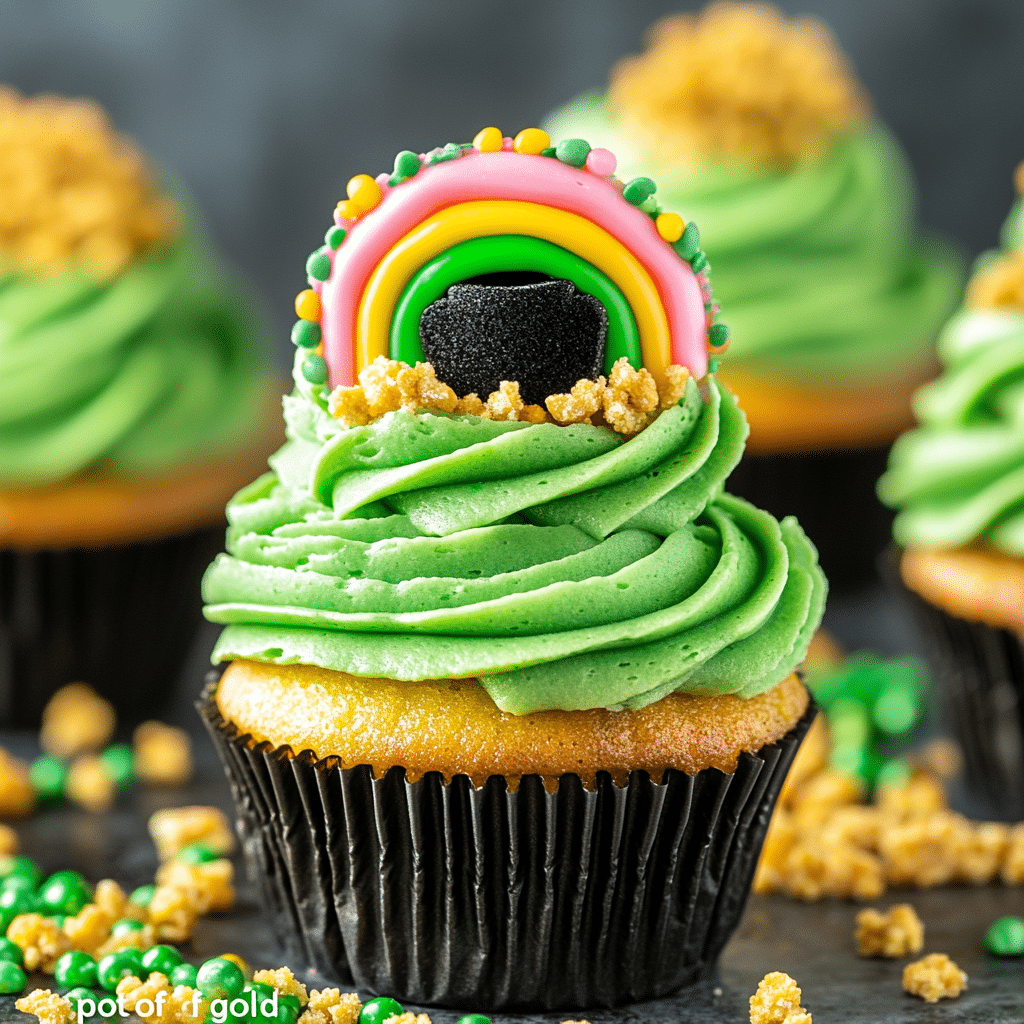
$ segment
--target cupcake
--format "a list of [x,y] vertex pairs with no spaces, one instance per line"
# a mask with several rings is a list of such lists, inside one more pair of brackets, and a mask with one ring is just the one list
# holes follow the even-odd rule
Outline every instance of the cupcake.
[[696,221],[704,234],[717,298],[728,311],[733,343],[721,379],[734,391],[751,424],[747,455],[730,481],[729,488],[778,515],[794,512],[817,543],[830,582],[844,586],[870,581],[875,555],[886,543],[891,518],[873,496],[890,442],[911,422],[911,392],[932,373],[932,341],[957,299],[961,275],[946,252],[914,235],[911,172],[895,140],[871,112],[868,98],[827,28],[811,19],[789,21],[765,5],[713,4],[702,14],[673,16],[654,26],[647,51],[616,66],[606,93],[588,93],[551,114],[545,126],[555,136],[577,135],[617,152],[625,176],[649,172],[659,184],[658,201]]
[[6,724],[36,724],[49,695],[71,680],[84,680],[114,702],[127,718],[151,716],[153,706],[171,686],[202,618],[198,590],[203,570],[219,545],[225,500],[260,468],[279,440],[270,375],[260,366],[260,337],[238,289],[211,254],[200,228],[161,188],[143,157],[91,103],[46,96],[30,99],[0,89],[0,493],[0,719]]
[[393,174],[353,177],[297,301],[295,391],[284,400],[287,440],[263,475],[229,503],[227,546],[204,578],[207,618],[225,624],[213,660],[230,663],[201,706],[231,780],[247,856],[289,955],[343,983],[410,1003],[493,1010],[607,1006],[664,995],[709,971],[741,915],[772,805],[814,708],[794,672],[820,619],[826,587],[812,546],[793,519],[777,520],[722,491],[748,433],[742,414],[714,373],[724,333],[705,276],[671,248],[688,228],[677,215],[655,210],[647,180],[617,180],[613,154],[528,128],[511,139],[488,127],[471,144],[398,154]]
[[[1018,236],[1012,246],[982,258],[968,287],[965,303],[940,336],[938,350],[945,372],[914,397],[919,426],[894,444],[888,470],[878,484],[881,499],[900,510],[894,522],[894,537],[901,550],[900,575],[927,636],[926,647],[945,701],[949,723],[964,749],[966,779],[991,812],[1013,821],[1024,818],[1024,426],[1024,241]],[[1018,189],[1024,191],[1024,164],[1017,173]],[[1003,237],[1014,239],[1013,219]]]

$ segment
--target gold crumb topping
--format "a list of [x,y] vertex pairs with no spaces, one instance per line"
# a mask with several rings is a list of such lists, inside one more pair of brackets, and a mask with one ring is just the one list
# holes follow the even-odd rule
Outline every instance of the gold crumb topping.
[[25,99],[15,91],[0,87],[0,263],[23,273],[38,274],[78,267],[106,278],[120,272],[140,256],[166,241],[177,232],[181,218],[176,207],[159,193],[154,174],[144,157],[130,141],[115,132],[101,109],[92,102],[45,95]]
[[625,435],[633,435],[649,425],[659,409],[667,409],[681,399],[690,375],[685,367],[673,365],[666,369],[666,388],[660,393],[653,376],[644,368],[635,370],[624,356],[616,361],[608,378],[580,379],[568,393],[548,396],[544,406],[524,404],[517,382],[504,381],[484,402],[475,392],[459,398],[448,385],[438,380],[431,363],[417,363],[416,367],[380,356],[359,372],[357,386],[335,388],[328,401],[329,412],[348,426],[363,426],[390,411],[423,409],[480,416],[487,419],[536,423],[553,422],[563,425],[574,423],[604,424]]
[[786,973],[777,971],[766,974],[762,979],[755,994],[749,998],[749,1016],[750,1024],[812,1024],[811,1014],[801,1005],[802,993],[795,980]]
[[867,120],[869,102],[850,65],[825,24],[807,17],[788,21],[774,8],[763,4],[714,3],[702,13],[671,16],[655,24],[646,53],[621,61],[613,73],[609,95],[614,108],[641,133],[648,149],[664,160],[692,160],[704,155],[725,157],[756,164],[789,165],[821,153],[838,136]]
[[976,273],[968,284],[966,299],[968,306],[980,308],[1024,307],[1024,247],[1001,255]]
[[923,947],[924,926],[911,904],[896,904],[883,914],[874,908],[865,908],[856,915],[855,941],[858,954],[863,957],[877,957],[893,959],[920,952]]
[[902,982],[905,991],[930,1003],[936,1002],[944,998],[956,998],[967,987],[968,977],[945,953],[933,953],[907,966],[904,970]]

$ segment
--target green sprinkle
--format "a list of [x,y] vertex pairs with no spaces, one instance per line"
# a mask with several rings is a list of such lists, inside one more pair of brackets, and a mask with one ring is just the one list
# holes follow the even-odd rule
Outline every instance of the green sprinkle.
[[689,261],[691,266],[696,274],[708,267],[709,263],[706,253],[702,250],[699,250]]
[[708,362],[708,374],[714,374],[718,372],[720,365],[719,359],[715,358],[711,358]]
[[97,983],[97,966],[95,960],[87,953],[79,951],[71,951],[64,954],[58,959],[54,968],[54,980],[59,987],[66,988],[74,988],[78,987],[93,988]]
[[638,205],[638,209],[647,214],[654,220],[664,211],[657,199],[652,195]]
[[722,346],[730,339],[730,331],[727,325],[723,323],[717,323],[710,326],[708,337],[709,344],[717,348]]
[[416,175],[420,168],[420,162],[419,157],[416,153],[406,150],[398,153],[395,158],[394,165],[394,171],[392,177],[399,179],[399,183]]
[[332,267],[332,263],[329,254],[323,249],[318,249],[307,258],[306,265],[306,271],[308,276],[314,280],[325,281],[330,277]]
[[58,914],[75,915],[90,901],[91,892],[82,875],[74,871],[66,870],[53,873],[40,887],[38,897],[41,912],[45,914]]
[[623,191],[623,198],[632,205],[638,206],[655,193],[656,189],[655,183],[649,177],[636,177],[626,184]]
[[26,988],[27,980],[24,970],[19,965],[9,961],[0,961],[0,995],[20,994]]
[[136,976],[143,980],[148,976],[141,963],[141,954],[136,950],[130,948],[110,953],[101,958],[97,965],[97,978],[99,986],[108,991],[114,991],[119,981],[128,976]]
[[552,146],[551,147],[547,147],[542,150],[539,155],[546,157],[553,158],[557,158],[557,148]]
[[245,985],[245,978],[241,969],[233,961],[218,957],[206,961],[199,969],[197,977],[198,988],[207,999],[232,999],[240,995]]
[[333,250],[337,250],[345,239],[347,232],[345,228],[334,225],[327,229],[324,238],[325,244]]
[[1018,956],[1024,953],[1024,920],[1018,917],[1006,916],[995,921],[988,929],[985,936],[985,947],[988,952],[998,956]]
[[429,166],[448,161],[459,157],[464,153],[460,144],[448,143],[443,148],[437,149],[426,155],[423,163]]
[[39,756],[31,763],[29,771],[31,783],[42,800],[56,800],[63,796],[68,767],[58,758],[48,755]]
[[894,736],[906,733],[915,725],[921,714],[920,696],[917,687],[909,680],[895,680],[886,684],[884,689],[872,709],[872,717],[879,730],[887,735]]
[[37,865],[29,857],[22,855],[5,858],[2,873],[5,881],[14,876],[20,876],[30,879],[33,888],[37,887],[41,879],[41,874]]
[[319,323],[300,319],[293,326],[291,333],[291,339],[294,345],[305,348],[315,348],[322,339],[322,331]]
[[561,162],[572,167],[583,167],[592,147],[585,140],[577,138],[570,138],[562,141],[555,146],[555,156]]
[[314,354],[307,357],[302,364],[301,371],[305,379],[311,384],[322,385],[327,381],[328,373],[327,365],[324,359]]
[[0,939],[0,960],[8,960],[16,963],[20,966],[23,966],[23,952],[20,946],[5,936]]
[[130,895],[130,901],[140,907],[148,907],[152,899],[155,892],[155,885],[150,884],[138,887]]
[[695,222],[689,222],[685,227],[682,236],[673,246],[678,255],[688,262],[693,258],[700,249],[700,232]]
[[359,1015],[358,1024],[382,1024],[387,1018],[401,1015],[405,1009],[394,999],[387,997],[377,997],[364,1004]]
[[172,986],[185,985],[191,988],[196,988],[197,982],[198,969],[195,965],[188,963],[182,963],[177,966],[172,968],[170,972],[167,976]]
[[220,859],[220,854],[207,844],[197,842],[184,847],[177,854],[175,859],[190,865],[196,865]]
[[133,755],[131,747],[126,744],[113,744],[99,755],[100,761],[105,765],[117,787],[123,788],[131,784],[135,779]]
[[143,954],[141,960],[143,968],[151,973],[158,972],[170,978],[172,971],[183,962],[180,952],[174,947],[164,944],[159,944],[149,948]]
[[911,778],[912,770],[905,760],[897,758],[885,762],[880,768],[875,781],[876,787],[895,786],[903,785]]

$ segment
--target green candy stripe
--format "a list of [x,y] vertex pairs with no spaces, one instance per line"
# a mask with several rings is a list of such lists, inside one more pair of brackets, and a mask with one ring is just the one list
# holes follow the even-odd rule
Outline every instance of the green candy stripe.
[[535,271],[552,277],[571,281],[579,291],[592,296],[602,303],[608,316],[604,369],[608,375],[616,360],[624,356],[636,370],[643,365],[638,328],[630,306],[622,292],[608,277],[586,260],[553,243],[530,236],[500,235],[473,239],[454,245],[423,265],[403,290],[392,319],[389,346],[390,358],[412,365],[425,360],[419,332],[420,318],[430,304],[443,296],[449,287],[479,275],[507,271]]

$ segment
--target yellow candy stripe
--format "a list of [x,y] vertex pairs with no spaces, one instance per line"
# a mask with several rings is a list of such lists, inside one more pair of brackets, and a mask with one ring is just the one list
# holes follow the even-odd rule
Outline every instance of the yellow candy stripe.
[[669,327],[661,296],[647,271],[628,248],[601,227],[577,214],[530,202],[506,200],[486,200],[453,205],[424,220],[395,243],[376,266],[360,298],[356,321],[355,354],[355,374],[379,355],[387,356],[390,327],[397,303],[408,281],[424,264],[455,244],[477,237],[504,234],[535,236],[559,245],[589,261],[615,283],[624,294],[637,321],[644,365],[662,388],[666,384],[665,371],[672,358]]

